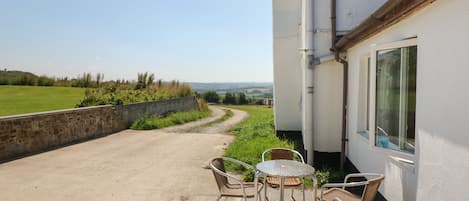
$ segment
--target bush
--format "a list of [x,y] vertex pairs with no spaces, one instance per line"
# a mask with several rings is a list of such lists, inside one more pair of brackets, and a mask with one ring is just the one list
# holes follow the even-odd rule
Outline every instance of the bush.
[[232,93],[228,92],[225,95],[223,102],[223,104],[236,104],[236,98]]
[[85,97],[75,107],[83,107],[109,104],[114,105],[118,105],[134,103],[151,101],[162,100],[192,96],[193,94],[192,90],[189,86],[185,85],[173,86],[163,85],[160,87],[152,85],[144,89],[135,90],[127,88],[124,86],[118,86],[117,84],[113,84],[106,87],[87,89],[85,92]]
[[40,86],[53,86],[55,81],[54,79],[49,78],[45,76],[40,76],[37,80],[37,85]]
[[149,130],[162,128],[185,123],[207,117],[210,115],[210,111],[198,111],[180,112],[172,113],[167,116],[162,118],[154,116],[144,116],[139,118],[131,125],[131,129],[138,130]]
[[238,99],[237,103],[240,105],[244,105],[249,103],[248,99],[247,99],[245,94],[243,93],[239,93],[238,95]]
[[207,111],[209,110],[207,102],[203,99],[197,99],[198,106],[198,110],[201,111]]
[[219,94],[218,96],[217,92],[213,91],[208,91],[203,94],[203,98],[208,102],[213,103],[219,103],[219,98],[220,100]]

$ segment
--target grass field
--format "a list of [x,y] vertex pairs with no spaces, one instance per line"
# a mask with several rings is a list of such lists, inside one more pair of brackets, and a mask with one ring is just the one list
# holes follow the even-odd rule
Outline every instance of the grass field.
[[0,86],[0,116],[5,116],[19,114],[38,112],[62,109],[73,108],[83,98],[85,89],[83,88],[59,87],[50,87],[28,86]]

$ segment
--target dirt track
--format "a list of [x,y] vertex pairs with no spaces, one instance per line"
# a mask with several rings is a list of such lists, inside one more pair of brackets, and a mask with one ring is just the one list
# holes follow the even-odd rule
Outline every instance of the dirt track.
[[6,163],[0,164],[0,201],[116,201],[137,201],[150,200],[154,201],[209,200],[215,200],[217,193],[217,188],[210,170],[202,168],[210,158],[221,155],[224,149],[234,137],[223,133],[225,130],[248,116],[244,111],[233,110],[234,116],[225,122],[207,127],[200,126],[223,116],[224,112],[220,107],[210,106],[213,111],[212,117],[183,125],[164,129],[148,131],[139,131],[127,130],[105,137],[32,156]]

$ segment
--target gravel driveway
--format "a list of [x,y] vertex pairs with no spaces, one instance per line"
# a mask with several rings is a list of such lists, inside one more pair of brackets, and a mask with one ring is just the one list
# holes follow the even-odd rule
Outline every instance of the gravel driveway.
[[202,168],[210,158],[221,155],[224,149],[232,140],[233,136],[224,134],[224,130],[237,123],[248,115],[243,111],[233,110],[234,116],[225,122],[207,127],[200,126],[223,116],[224,112],[220,107],[210,106],[213,111],[212,117],[183,125],[164,129],[149,131],[139,131],[127,130],[105,137],[32,156],[6,163],[0,164],[0,201],[7,201],[148,201],[190,201],[215,200],[217,193],[217,188],[210,170]]

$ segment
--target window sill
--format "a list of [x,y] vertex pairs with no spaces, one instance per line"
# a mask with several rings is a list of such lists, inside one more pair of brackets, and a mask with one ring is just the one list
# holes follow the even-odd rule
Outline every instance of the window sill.
[[357,134],[361,136],[363,139],[364,140],[368,143],[369,143],[369,131],[365,130],[366,131],[358,131]]
[[415,165],[414,161],[413,161],[406,159],[394,156],[389,156],[389,158],[393,161],[400,167],[409,171],[413,173],[415,173]]

